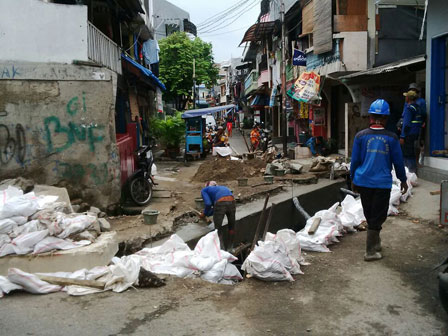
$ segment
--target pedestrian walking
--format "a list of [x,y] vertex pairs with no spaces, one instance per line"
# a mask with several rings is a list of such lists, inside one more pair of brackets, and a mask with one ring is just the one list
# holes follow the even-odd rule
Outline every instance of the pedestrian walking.
[[417,103],[418,95],[414,90],[410,90],[404,93],[406,104],[403,114],[403,121],[400,139],[400,143],[403,147],[404,162],[409,171],[415,173],[417,168],[417,151],[420,147],[419,140],[422,126],[424,121],[424,117]]
[[259,127],[257,123],[256,123],[250,133],[250,138],[253,151],[256,151],[259,145],[260,141],[260,136]]
[[233,121],[232,113],[229,113],[226,120],[226,125],[227,129],[228,137],[232,137]]
[[[230,189],[224,186],[220,186],[214,181],[209,181],[202,190],[201,193],[205,205],[205,209],[201,214],[201,218],[205,218],[207,216],[213,216],[214,228],[218,230],[218,234],[222,248],[227,251],[233,248],[235,229],[235,225],[236,205],[234,197]],[[226,216],[228,222],[226,226],[222,225],[224,218]]]
[[401,189],[404,194],[408,188],[402,153],[397,135],[384,129],[390,114],[389,104],[384,99],[378,99],[371,104],[368,112],[370,116],[370,127],[357,133],[353,145],[351,167],[352,190],[360,193],[363,210],[368,226],[366,245],[365,261],[377,260],[382,258],[380,232],[388,214],[390,196],[392,185],[392,165],[395,169],[396,175],[401,182]]

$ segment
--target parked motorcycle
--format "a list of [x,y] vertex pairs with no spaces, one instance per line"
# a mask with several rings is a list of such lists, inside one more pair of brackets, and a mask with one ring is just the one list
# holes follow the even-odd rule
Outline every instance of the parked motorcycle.
[[147,205],[150,201],[152,197],[153,189],[153,185],[158,185],[154,181],[152,174],[151,175],[154,162],[154,159],[152,151],[152,146],[141,146],[137,152],[137,163],[138,169],[129,177],[127,181],[128,191],[130,197],[135,204],[142,206]]
[[260,132],[260,142],[259,149],[261,149],[264,153],[268,148],[270,146],[272,146],[270,131],[267,129],[261,129]]

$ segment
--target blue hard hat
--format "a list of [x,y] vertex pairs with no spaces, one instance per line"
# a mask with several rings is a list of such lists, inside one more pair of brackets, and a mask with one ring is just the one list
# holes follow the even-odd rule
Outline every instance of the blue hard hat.
[[376,99],[371,105],[368,111],[368,113],[372,114],[383,115],[390,115],[390,108],[388,103],[383,99]]

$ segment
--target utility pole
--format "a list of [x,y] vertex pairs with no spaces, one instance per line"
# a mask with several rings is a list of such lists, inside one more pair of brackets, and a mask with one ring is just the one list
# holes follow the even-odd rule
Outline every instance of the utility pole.
[[195,59],[193,59],[193,109],[196,109],[196,83],[195,66]]
[[285,50],[286,44],[286,32],[285,11],[285,7],[284,0],[281,0],[281,6],[280,11],[282,27],[282,36],[281,40],[282,56],[281,70],[282,90],[282,106],[283,128],[283,149],[284,157],[287,157],[288,153],[287,152],[287,127],[288,127],[287,123],[286,102],[286,48]]

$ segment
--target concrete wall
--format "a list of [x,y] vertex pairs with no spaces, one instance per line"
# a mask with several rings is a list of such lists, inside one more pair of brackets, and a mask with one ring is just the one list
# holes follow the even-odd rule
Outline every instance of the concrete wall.
[[76,66],[72,65],[0,62],[0,113],[0,179],[21,176],[32,178],[36,183],[64,186],[68,188],[71,197],[81,197],[92,204],[103,207],[118,201],[120,197],[120,163],[116,146],[114,113],[116,81],[116,74],[104,68]]
[[368,32],[343,32],[334,35],[334,37],[339,38],[343,38],[342,48],[341,52],[342,60],[345,66],[345,71],[358,71],[367,70],[368,66],[369,57],[368,40]]
[[87,52],[87,6],[72,6],[47,3],[37,0],[0,0],[0,44],[2,48],[0,55],[0,60],[7,60],[37,62],[48,62],[71,63],[74,59],[88,61]]

